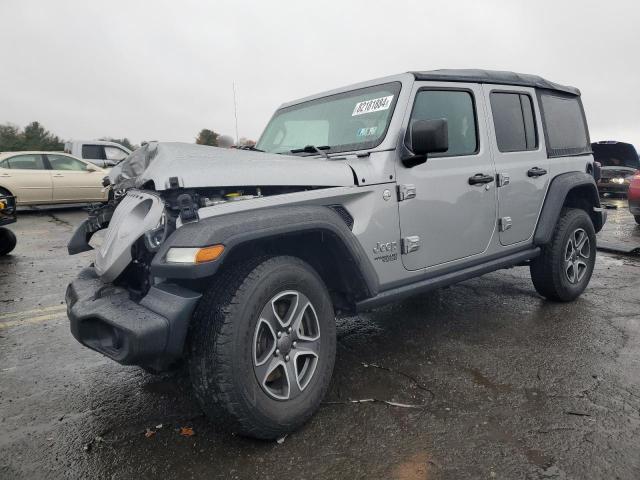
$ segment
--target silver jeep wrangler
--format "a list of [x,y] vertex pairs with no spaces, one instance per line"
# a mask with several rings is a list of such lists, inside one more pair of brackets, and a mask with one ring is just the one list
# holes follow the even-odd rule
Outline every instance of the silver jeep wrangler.
[[136,151],[110,173],[111,202],[92,211],[68,244],[70,254],[90,249],[89,241],[94,232],[107,227],[93,265],[83,270],[69,286],[66,295],[72,334],[80,343],[123,364],[161,371],[182,358],[186,359],[196,396],[207,415],[232,431],[259,438],[276,438],[303,425],[318,407],[330,383],[336,348],[335,316],[356,313],[503,268],[528,264],[535,289],[551,301],[572,301],[584,291],[592,275],[596,254],[596,235],[605,221],[593,176],[593,157],[579,90],[529,75],[478,70],[442,70],[407,73],[349,86],[281,105],[271,119],[255,148],[235,150],[179,143],[151,143]]

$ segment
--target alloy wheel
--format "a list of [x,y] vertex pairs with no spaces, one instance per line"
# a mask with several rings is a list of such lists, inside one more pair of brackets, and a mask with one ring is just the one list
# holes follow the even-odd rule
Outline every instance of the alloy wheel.
[[256,325],[253,342],[253,363],[255,375],[263,390],[271,397],[278,400],[291,400],[300,395],[307,387],[315,374],[320,352],[320,328],[317,314],[309,298],[299,291],[289,290],[278,293],[272,297],[263,308]]
[[566,245],[564,259],[564,269],[566,277],[571,284],[577,284],[583,279],[585,274],[588,270],[588,262],[590,261],[591,251],[590,241],[587,233],[583,228],[578,228],[570,235]]

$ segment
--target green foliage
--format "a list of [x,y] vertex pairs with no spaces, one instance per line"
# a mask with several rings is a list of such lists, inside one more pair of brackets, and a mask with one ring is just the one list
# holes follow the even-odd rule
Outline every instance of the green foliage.
[[136,150],[138,147],[137,145],[133,145],[129,139],[125,137],[125,138],[120,139],[108,137],[104,137],[99,140],[114,142],[119,144],[132,151]]
[[198,135],[196,139],[196,144],[215,146],[219,146],[217,141],[220,134],[208,129],[202,129]]
[[18,127],[10,124],[0,125],[0,151],[25,151],[32,150],[55,151],[62,151],[64,147],[63,143],[59,137],[52,134],[37,122],[32,122],[21,131]]
[[17,151],[21,150],[22,143],[21,133],[18,127],[8,124],[0,125],[0,151]]

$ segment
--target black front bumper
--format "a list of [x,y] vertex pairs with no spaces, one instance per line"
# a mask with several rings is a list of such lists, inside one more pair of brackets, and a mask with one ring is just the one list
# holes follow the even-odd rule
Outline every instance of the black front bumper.
[[72,334],[82,344],[122,364],[152,366],[160,369],[181,356],[191,316],[202,294],[174,284],[162,283],[152,286],[147,295],[139,302],[132,301],[126,289],[102,282],[93,268],[84,268],[74,281],[69,284],[66,294],[67,310]]
[[607,193],[612,194],[622,195],[626,195],[628,191],[629,187],[629,183],[621,184],[610,182],[601,182],[603,181],[597,183],[598,192],[601,194]]

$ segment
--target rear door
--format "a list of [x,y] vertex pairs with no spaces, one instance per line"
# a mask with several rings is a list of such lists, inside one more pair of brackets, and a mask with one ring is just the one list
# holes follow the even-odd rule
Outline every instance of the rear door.
[[50,171],[48,170],[44,161],[43,155],[35,153],[28,154],[20,154],[6,158],[0,162],[0,185],[5,187],[17,197],[17,204],[31,204],[52,202],[52,180]]
[[[102,185],[102,179],[105,175],[104,170],[91,171],[87,170],[87,163],[70,156],[59,154],[47,154],[47,158],[51,166],[51,170],[53,183],[53,202],[60,202],[79,201],[77,202],[96,201],[101,200],[105,198]],[[97,165],[90,168],[98,169]]]
[[525,241],[532,237],[549,183],[549,161],[541,139],[542,125],[534,88],[527,88],[483,85],[484,93],[489,112],[490,138],[498,179],[498,224],[501,245],[510,245]]
[[448,128],[449,150],[445,153],[429,155],[427,162],[409,169],[400,164],[396,173],[399,188],[415,187],[415,197],[405,199],[399,202],[400,224],[403,240],[406,245],[418,241],[419,249],[401,256],[406,269],[413,270],[439,265],[452,261],[481,254],[486,250],[495,230],[496,211],[495,172],[490,150],[486,142],[487,134],[482,88],[476,84],[456,84],[453,88],[451,83],[415,82],[413,95],[414,101],[407,127],[417,120],[447,119]]

